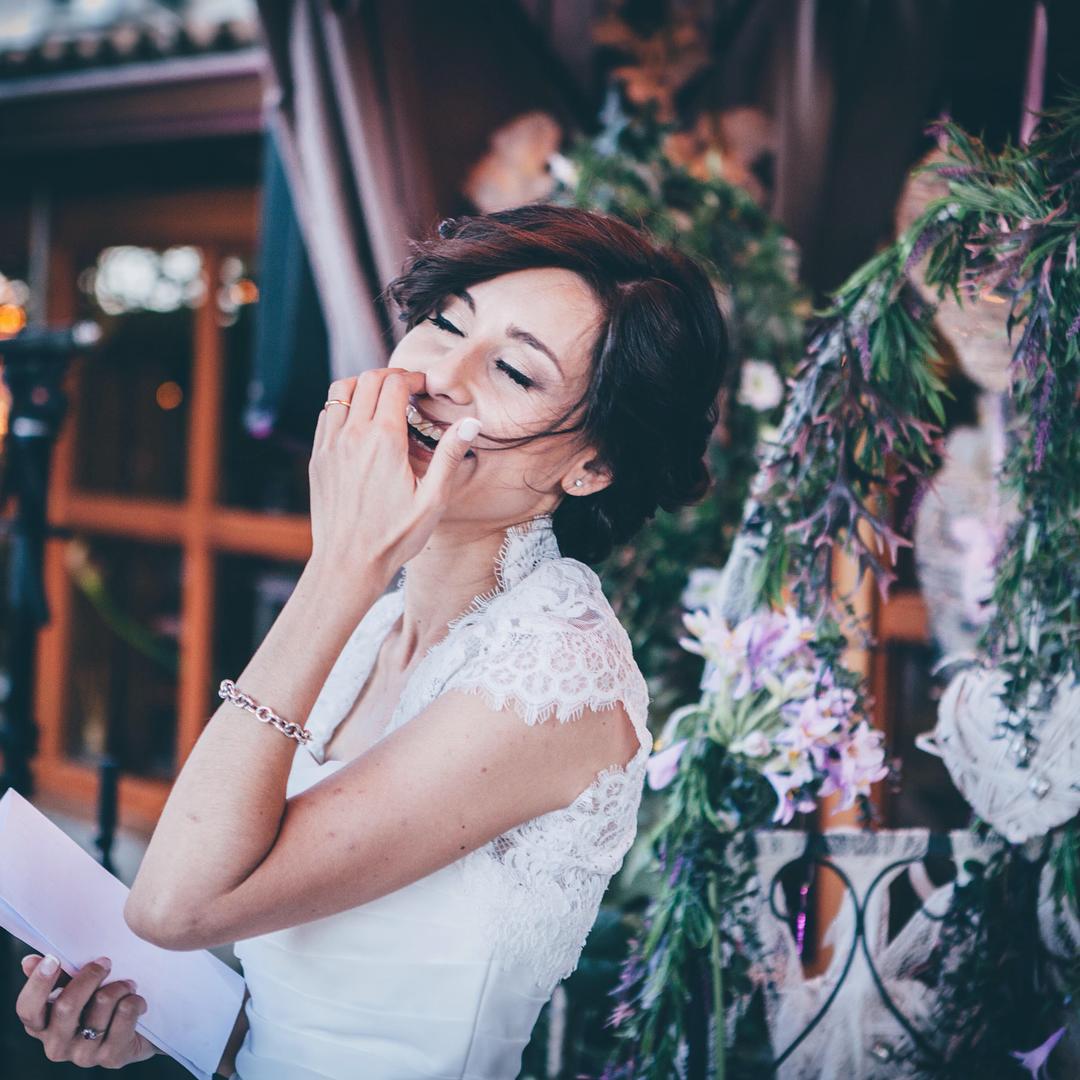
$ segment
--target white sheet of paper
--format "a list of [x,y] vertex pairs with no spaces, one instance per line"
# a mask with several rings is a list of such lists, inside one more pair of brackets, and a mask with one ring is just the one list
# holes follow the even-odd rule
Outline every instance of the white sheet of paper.
[[135,1029],[202,1080],[211,1080],[242,1004],[245,986],[243,977],[206,950],[180,952],[163,949],[136,936],[123,919],[123,907],[130,890],[16,791],[8,790],[0,800],[0,925],[38,952],[55,954],[69,976],[100,955],[113,961],[106,983],[129,978],[137,982],[137,993],[147,1001],[148,1009],[138,1020]]

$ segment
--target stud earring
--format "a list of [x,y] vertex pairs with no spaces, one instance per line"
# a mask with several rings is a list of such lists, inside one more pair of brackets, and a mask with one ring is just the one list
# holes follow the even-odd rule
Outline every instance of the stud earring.
[[575,487],[579,487],[583,485],[583,479],[579,478],[574,481],[574,485]]

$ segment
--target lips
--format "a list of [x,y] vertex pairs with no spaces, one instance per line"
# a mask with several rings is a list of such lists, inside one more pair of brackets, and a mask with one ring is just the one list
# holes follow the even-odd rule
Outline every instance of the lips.
[[449,426],[449,424],[440,423],[431,419],[423,413],[410,401],[406,409],[406,419],[410,426],[437,443]]
[[[433,420],[420,410],[411,398],[406,406],[406,417],[407,423],[417,441],[430,452],[433,448],[430,444],[437,444],[450,424]],[[475,457],[475,452],[471,448],[465,453],[466,458]]]

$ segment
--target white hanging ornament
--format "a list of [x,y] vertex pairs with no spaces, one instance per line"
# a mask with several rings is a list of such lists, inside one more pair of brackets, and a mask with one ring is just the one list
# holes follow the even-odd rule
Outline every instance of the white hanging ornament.
[[1037,724],[1037,741],[1024,768],[1017,765],[1013,737],[1005,733],[1008,712],[1000,697],[1008,678],[1002,670],[973,667],[956,674],[941,697],[935,731],[916,740],[919,747],[942,758],[956,786],[981,819],[987,822],[1011,843],[1022,843],[1072,819],[1080,810],[1080,681],[1060,686],[1049,710]]

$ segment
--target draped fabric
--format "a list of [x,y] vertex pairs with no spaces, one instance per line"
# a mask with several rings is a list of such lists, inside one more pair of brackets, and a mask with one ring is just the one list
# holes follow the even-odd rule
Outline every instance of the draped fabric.
[[260,7],[273,67],[273,83],[268,97],[269,121],[281,153],[329,330],[332,372],[338,377],[385,364],[398,328],[378,294],[399,271],[406,252],[406,240],[437,215],[422,146],[416,136],[414,96],[408,92],[410,55],[402,6],[391,4],[332,5],[322,0],[294,0],[290,5],[264,1]]

